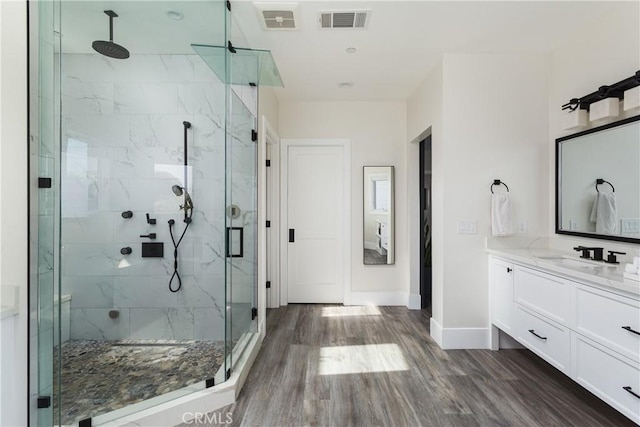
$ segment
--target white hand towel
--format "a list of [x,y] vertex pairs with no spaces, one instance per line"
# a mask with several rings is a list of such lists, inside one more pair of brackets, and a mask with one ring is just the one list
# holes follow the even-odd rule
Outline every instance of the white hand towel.
[[596,233],[601,234],[617,234],[618,224],[617,204],[616,201],[615,193],[603,193],[601,192],[597,194],[591,213],[590,220],[596,223]]
[[493,236],[507,236],[513,234],[511,207],[510,201],[507,193],[497,193],[492,195],[492,210],[491,214],[492,220],[492,232]]

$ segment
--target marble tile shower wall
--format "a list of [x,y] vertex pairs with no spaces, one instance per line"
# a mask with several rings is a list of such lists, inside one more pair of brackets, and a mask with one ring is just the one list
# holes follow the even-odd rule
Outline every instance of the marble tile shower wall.
[[[91,54],[64,54],[62,58],[62,236],[62,292],[71,294],[71,339],[223,339],[225,306],[225,134],[225,87],[197,55],[133,55],[126,62]],[[189,170],[187,186],[194,201],[193,220],[179,248],[179,269],[182,280],[182,289],[175,293],[169,291],[168,284],[173,271],[173,247],[169,233],[168,219],[176,219],[175,230],[181,234],[185,226],[179,206],[182,199],[172,194],[171,185],[183,185],[183,124],[186,119],[193,124],[188,132]],[[152,232],[157,234],[156,242],[164,242],[164,258],[141,258],[141,243],[149,240],[138,236]],[[249,205],[254,182],[234,181],[234,203]],[[130,255],[120,255],[120,248],[129,246],[134,252]],[[156,226],[147,224],[146,213],[157,220]],[[123,219],[121,213],[128,210],[133,212],[132,219]],[[108,312],[115,308],[120,316],[111,320]],[[250,267],[240,266],[241,272]]]

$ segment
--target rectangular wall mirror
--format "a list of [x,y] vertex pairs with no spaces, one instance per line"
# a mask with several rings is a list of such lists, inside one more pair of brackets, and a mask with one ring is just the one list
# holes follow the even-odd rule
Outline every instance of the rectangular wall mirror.
[[565,137],[556,140],[556,233],[603,239],[640,243],[640,116],[638,116]]
[[395,227],[394,222],[394,166],[364,166],[363,171],[363,257],[364,265],[373,265],[394,264]]

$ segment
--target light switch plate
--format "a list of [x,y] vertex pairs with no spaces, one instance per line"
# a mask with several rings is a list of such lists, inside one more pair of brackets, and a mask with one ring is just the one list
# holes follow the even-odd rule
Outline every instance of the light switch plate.
[[457,233],[460,234],[477,234],[477,221],[475,220],[459,219],[457,221]]
[[636,218],[624,218],[622,219],[621,220],[621,229],[622,233],[640,233],[640,219]]

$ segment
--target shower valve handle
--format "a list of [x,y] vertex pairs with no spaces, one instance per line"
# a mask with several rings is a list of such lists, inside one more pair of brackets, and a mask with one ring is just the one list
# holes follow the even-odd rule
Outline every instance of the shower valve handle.
[[156,233],[149,233],[151,234],[143,235],[138,236],[141,238],[143,238],[156,239]]

